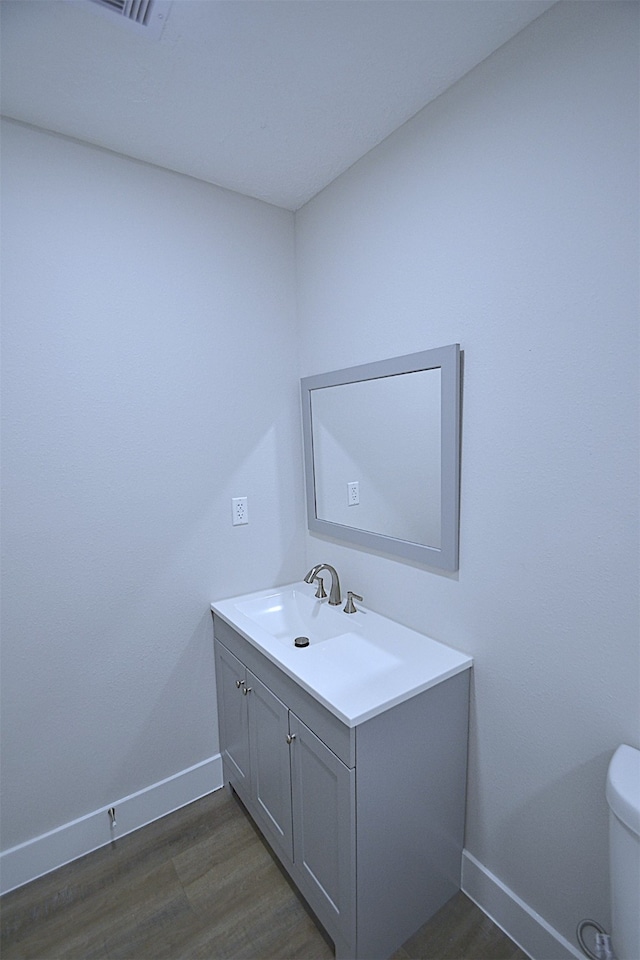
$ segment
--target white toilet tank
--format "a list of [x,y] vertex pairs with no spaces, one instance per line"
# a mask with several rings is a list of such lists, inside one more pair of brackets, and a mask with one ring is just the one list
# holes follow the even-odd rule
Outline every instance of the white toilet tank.
[[608,769],[606,795],[610,810],[609,827],[612,918],[612,947],[617,960],[638,960],[640,956],[640,751],[630,746],[621,745],[614,753]]

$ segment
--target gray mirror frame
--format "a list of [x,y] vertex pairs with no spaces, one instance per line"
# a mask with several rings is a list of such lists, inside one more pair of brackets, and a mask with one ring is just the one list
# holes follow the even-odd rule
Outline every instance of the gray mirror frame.
[[[305,479],[308,527],[313,532],[447,571],[456,571],[458,567],[460,461],[460,344],[451,344],[443,347],[303,378],[301,384]],[[316,511],[315,480],[313,449],[311,394],[316,389],[424,370],[440,368],[441,374],[441,546],[437,547],[399,539],[317,518]]]

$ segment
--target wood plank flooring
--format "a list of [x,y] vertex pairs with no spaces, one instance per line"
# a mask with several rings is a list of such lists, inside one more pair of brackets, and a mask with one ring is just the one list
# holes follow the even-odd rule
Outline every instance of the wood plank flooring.
[[[199,801],[1,898],[1,955],[4,960],[330,960],[333,956],[332,944],[316,924],[237,799],[225,790],[220,790]],[[460,892],[397,951],[392,960],[529,960],[526,955]]]

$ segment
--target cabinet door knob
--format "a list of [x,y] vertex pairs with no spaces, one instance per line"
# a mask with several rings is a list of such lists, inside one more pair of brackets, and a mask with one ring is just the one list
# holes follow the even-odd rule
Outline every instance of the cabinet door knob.
[[250,691],[251,693],[252,688],[244,686],[242,690],[243,695],[247,696]]
[[286,738],[286,743],[290,744],[296,739],[296,735],[294,734],[288,734]]
[[235,682],[236,686],[238,689],[245,684],[245,681],[243,680],[236,680]]

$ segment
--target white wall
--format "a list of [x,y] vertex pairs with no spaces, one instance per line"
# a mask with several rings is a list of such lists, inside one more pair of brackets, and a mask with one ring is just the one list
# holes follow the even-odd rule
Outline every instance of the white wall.
[[[4,849],[32,838],[205,760],[218,752],[210,600],[301,576],[303,514],[293,282],[293,214],[172,173],[6,121],[3,125],[3,511],[2,811]],[[231,527],[231,496],[249,497],[250,524]]]
[[575,924],[587,916],[609,925],[605,772],[612,751],[621,741],[640,746],[638,690],[638,138],[637,3],[559,3],[329,186],[296,215],[302,376],[460,341],[464,354],[460,571],[448,576],[309,536],[306,562],[334,562],[346,588],[362,593],[372,607],[475,656],[466,847],[472,855],[574,945]]

